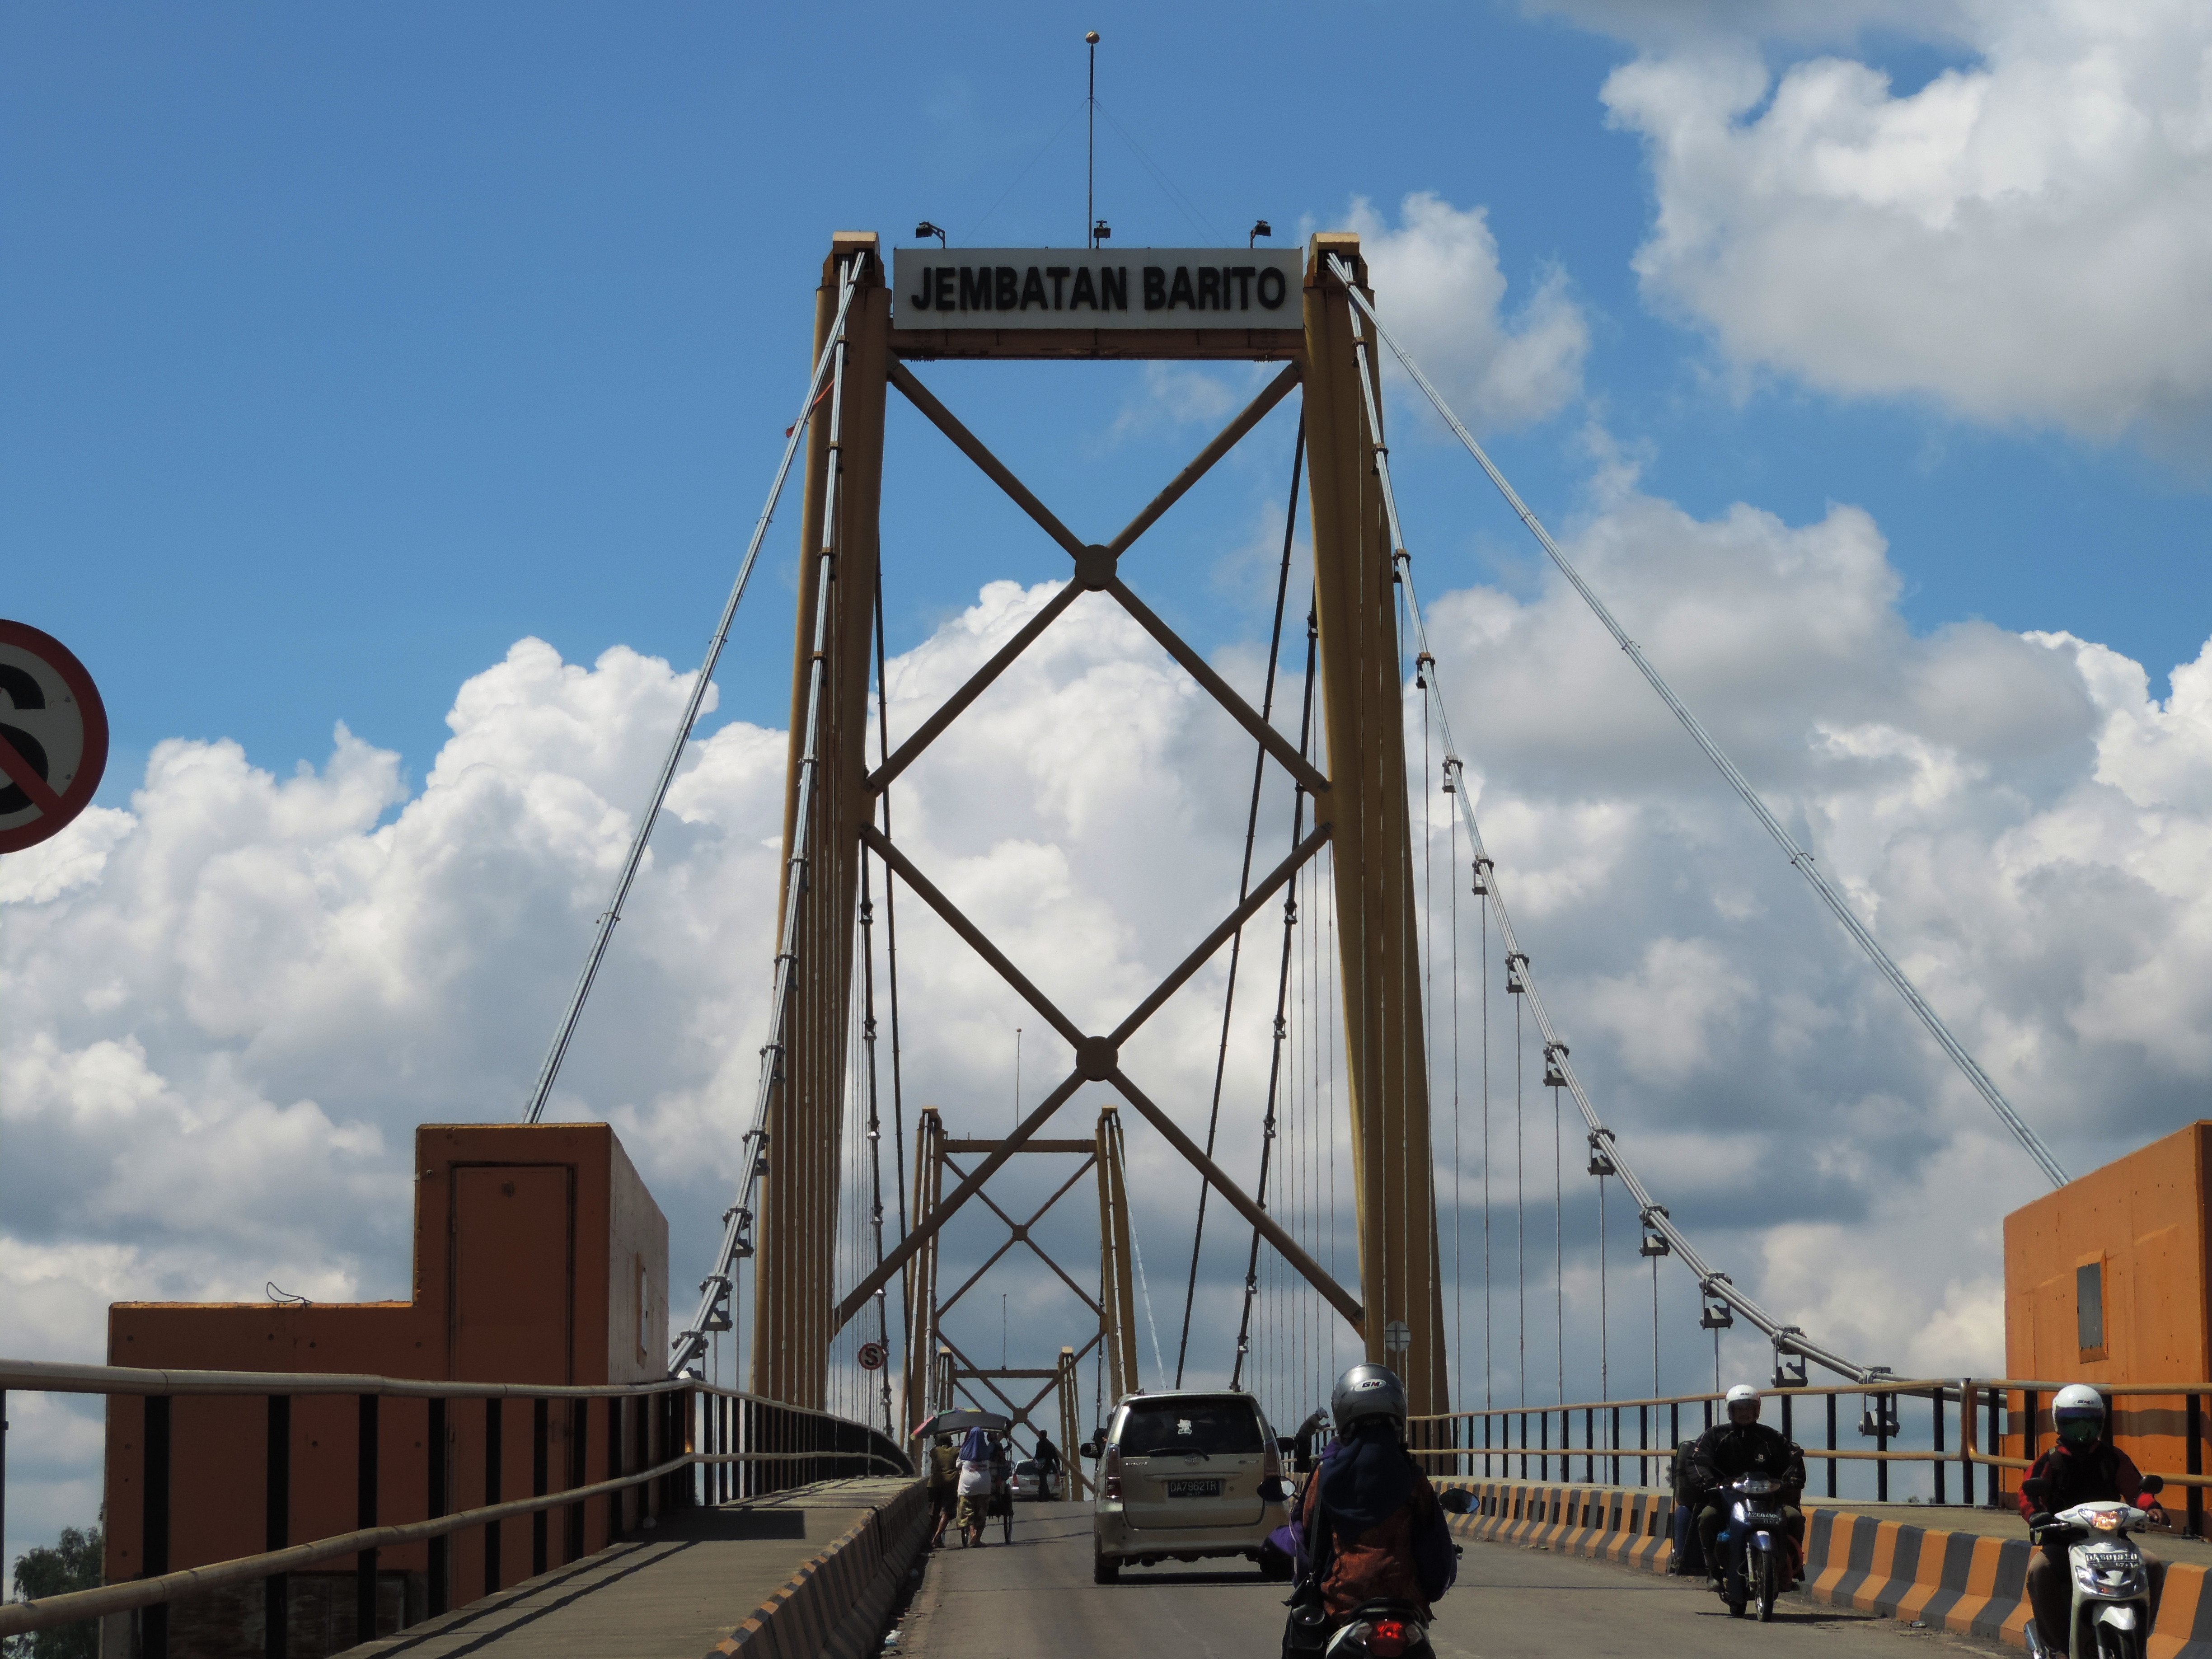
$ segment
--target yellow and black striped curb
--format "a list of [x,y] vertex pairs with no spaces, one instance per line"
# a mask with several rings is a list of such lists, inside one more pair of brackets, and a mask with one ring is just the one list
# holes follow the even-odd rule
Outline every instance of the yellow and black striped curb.
[[[2025,1576],[2032,1549],[2025,1537],[1996,1538],[1808,1504],[1804,1594],[1816,1602],[1904,1620],[2025,1649]],[[1667,1493],[1649,1489],[1512,1481],[1446,1481],[1476,1494],[1475,1511],[1450,1520],[1460,1536],[1550,1550],[1663,1573],[1672,1555],[1673,1502]],[[2205,1594],[2206,1567],[2152,1562],[2154,1620],[2146,1659],[2212,1659],[2212,1596]]]

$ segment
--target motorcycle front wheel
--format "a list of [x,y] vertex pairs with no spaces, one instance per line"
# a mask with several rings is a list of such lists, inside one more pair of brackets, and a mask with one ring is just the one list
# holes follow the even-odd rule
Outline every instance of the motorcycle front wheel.
[[1776,1565],[1773,1553],[1770,1550],[1759,1552],[1757,1575],[1757,1617],[1760,1622],[1771,1622],[1776,1598]]

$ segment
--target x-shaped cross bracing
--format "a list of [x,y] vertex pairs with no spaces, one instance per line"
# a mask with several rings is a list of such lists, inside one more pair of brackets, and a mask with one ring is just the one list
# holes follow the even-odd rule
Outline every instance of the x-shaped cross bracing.
[[[1026,1245],[1079,1298],[1095,1317],[1102,1314],[1098,1302],[1079,1285],[1030,1236],[1045,1214],[1096,1166],[1096,1156],[1087,1156],[1075,1171],[1035,1212],[1026,1223],[1018,1223],[984,1191],[977,1195],[1008,1226],[1009,1237],[949,1297],[939,1304],[935,1312],[939,1321],[1017,1243]],[[965,1174],[947,1158],[945,1163],[964,1178]]]
[[[840,1329],[1086,1081],[1109,1083],[1363,1335],[1363,1307],[1214,1163],[1121,1068],[1120,1048],[1328,842],[1331,825],[1322,821],[1119,1025],[1107,1036],[1088,1036],[1051,1001],[872,823],[860,827],[860,838],[1075,1049],[1075,1065],[1067,1076],[837,1305],[832,1329]],[[1298,365],[1288,366],[1109,543],[1085,544],[903,366],[893,362],[890,382],[1074,560],[1076,576],[867,778],[871,792],[884,789],[1085,591],[1107,592],[1310,793],[1327,793],[1328,779],[1119,580],[1117,558],[1286,395],[1300,377]]]

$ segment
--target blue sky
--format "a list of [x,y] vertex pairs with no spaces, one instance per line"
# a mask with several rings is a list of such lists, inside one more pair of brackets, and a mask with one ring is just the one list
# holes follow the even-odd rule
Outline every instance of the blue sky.
[[[2195,655],[2212,613],[2199,473],[2130,446],[1952,416],[1925,398],[1856,398],[1719,360],[1701,328],[1644,298],[1629,262],[1650,227],[1654,191],[1638,137],[1608,123],[1598,91],[1628,44],[1509,7],[973,9],[921,21],[908,8],[860,8],[824,28],[797,9],[734,8],[15,9],[0,25],[0,184],[9,204],[0,440],[0,605],[69,640],[107,690],[118,748],[104,799],[120,800],[159,738],[231,736],[266,767],[322,757],[337,720],[425,768],[455,684],[530,633],[586,661],[613,642],[693,662],[762,492],[800,380],[809,290],[830,229],[851,224],[906,241],[918,216],[989,242],[1074,240],[1081,224],[1083,27],[1102,27],[1101,100],[1194,210],[1164,191],[1112,121],[1099,124],[1099,205],[1123,245],[1231,239],[1262,215],[1283,234],[1420,190],[1489,212],[1512,306],[1553,268],[1590,321],[1584,394],[1549,419],[1499,435],[1499,455],[1540,513],[1566,524],[1584,507],[1593,418],[1641,461],[1644,488],[1705,517],[1742,499],[1802,523],[1837,501],[1866,507],[1888,538],[1916,629],[1968,618],[2082,633],[2163,671]],[[1108,435],[1139,374],[1103,368],[944,373],[967,411],[1101,519],[1176,465],[1202,427]],[[910,642],[994,574],[1050,575],[1057,556],[1014,532],[983,546],[952,522],[974,500],[911,422],[892,478],[894,646]],[[1431,443],[1401,462],[1413,530],[1444,581],[1525,579],[1528,548],[1461,459]],[[785,677],[789,538],[778,536],[725,678],[729,709],[773,715]],[[1271,455],[1194,501],[1176,527],[1188,544],[1242,533],[1283,465]],[[1154,591],[1209,646],[1251,635],[1255,617],[1200,580],[1164,571]],[[1872,33],[1852,45],[1905,92],[1972,55],[1959,46]]]

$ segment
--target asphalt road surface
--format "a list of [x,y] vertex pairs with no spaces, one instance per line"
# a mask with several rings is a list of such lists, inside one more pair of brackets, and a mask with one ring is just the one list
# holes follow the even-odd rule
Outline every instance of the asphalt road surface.
[[[1261,1583],[1256,1570],[1235,1561],[1213,1572],[1195,1563],[1125,1570],[1117,1585],[1093,1585],[1089,1508],[1085,1504],[1022,1504],[1012,1544],[940,1549],[927,1555],[925,1577],[890,1653],[927,1659],[1277,1659],[1287,1586]],[[1784,1598],[1770,1626],[1730,1619],[1718,1598],[1687,1582],[1510,1546],[1468,1542],[1457,1586],[1439,1605],[1431,1638],[1440,1659],[1630,1655],[1646,1659],[1944,1659],[1934,1648],[1983,1656],[1994,1650],[1951,1637]]]

